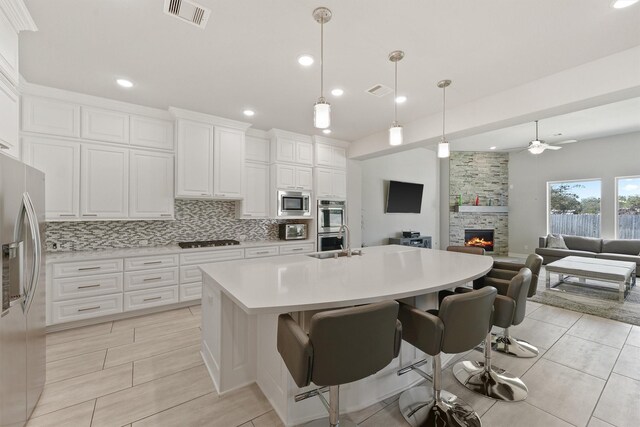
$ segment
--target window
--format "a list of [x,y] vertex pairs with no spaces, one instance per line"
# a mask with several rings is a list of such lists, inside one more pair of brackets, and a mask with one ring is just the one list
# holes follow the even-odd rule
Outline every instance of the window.
[[616,178],[617,212],[616,218],[617,228],[617,237],[621,239],[640,239],[640,175],[633,177],[624,177]]
[[593,237],[600,237],[600,216],[601,180],[582,180],[580,181],[552,182],[548,183],[548,210],[549,216],[548,227],[549,233]]

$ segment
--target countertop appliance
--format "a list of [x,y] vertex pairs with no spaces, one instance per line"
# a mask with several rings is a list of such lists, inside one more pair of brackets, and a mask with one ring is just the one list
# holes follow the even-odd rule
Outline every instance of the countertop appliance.
[[307,224],[279,224],[279,238],[282,240],[299,240],[307,238]]
[[222,240],[199,241],[183,242],[179,242],[178,245],[183,249],[200,248],[207,247],[228,246],[239,245],[240,243],[238,240],[224,239]]
[[0,231],[2,284],[0,322],[0,427],[19,427],[25,424],[33,411],[42,392],[45,380],[45,255],[43,250],[45,190],[43,173],[6,156],[0,154]]
[[311,196],[310,192],[298,191],[287,191],[281,190],[277,192],[277,216],[282,218],[293,217],[311,217],[310,202]]
[[318,212],[317,219],[317,251],[329,251],[342,249],[343,243],[342,238],[338,238],[338,233],[342,225],[346,224],[347,219],[346,210],[346,202],[333,200],[318,200],[317,205]]

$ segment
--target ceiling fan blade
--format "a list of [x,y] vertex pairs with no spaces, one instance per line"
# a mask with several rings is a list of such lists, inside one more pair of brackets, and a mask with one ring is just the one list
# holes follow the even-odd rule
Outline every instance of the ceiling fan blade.
[[559,150],[563,147],[558,146],[548,145],[544,148],[546,149],[553,150]]
[[560,145],[574,143],[579,141],[575,139],[567,139],[569,140],[565,140],[553,143],[553,145]]

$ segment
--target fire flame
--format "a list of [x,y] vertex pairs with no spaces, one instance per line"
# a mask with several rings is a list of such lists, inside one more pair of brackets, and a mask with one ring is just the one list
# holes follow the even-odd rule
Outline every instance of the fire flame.
[[465,246],[472,246],[485,248],[494,246],[493,245],[493,241],[491,240],[484,240],[483,238],[475,237],[474,237],[469,240],[465,242]]

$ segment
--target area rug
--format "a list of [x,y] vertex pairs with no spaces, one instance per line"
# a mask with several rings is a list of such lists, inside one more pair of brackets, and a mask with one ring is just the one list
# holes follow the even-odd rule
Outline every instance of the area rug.
[[[540,274],[536,294],[528,300],[540,303],[611,319],[640,326],[640,286],[633,287],[624,302],[618,302],[618,292],[610,292],[593,288],[587,286],[573,285],[564,283],[554,288],[564,291],[547,290],[545,285],[546,271],[543,266]],[[593,281],[587,281],[600,286],[607,286],[616,289],[615,284]],[[557,281],[557,275],[553,274],[551,278],[552,282]]]

